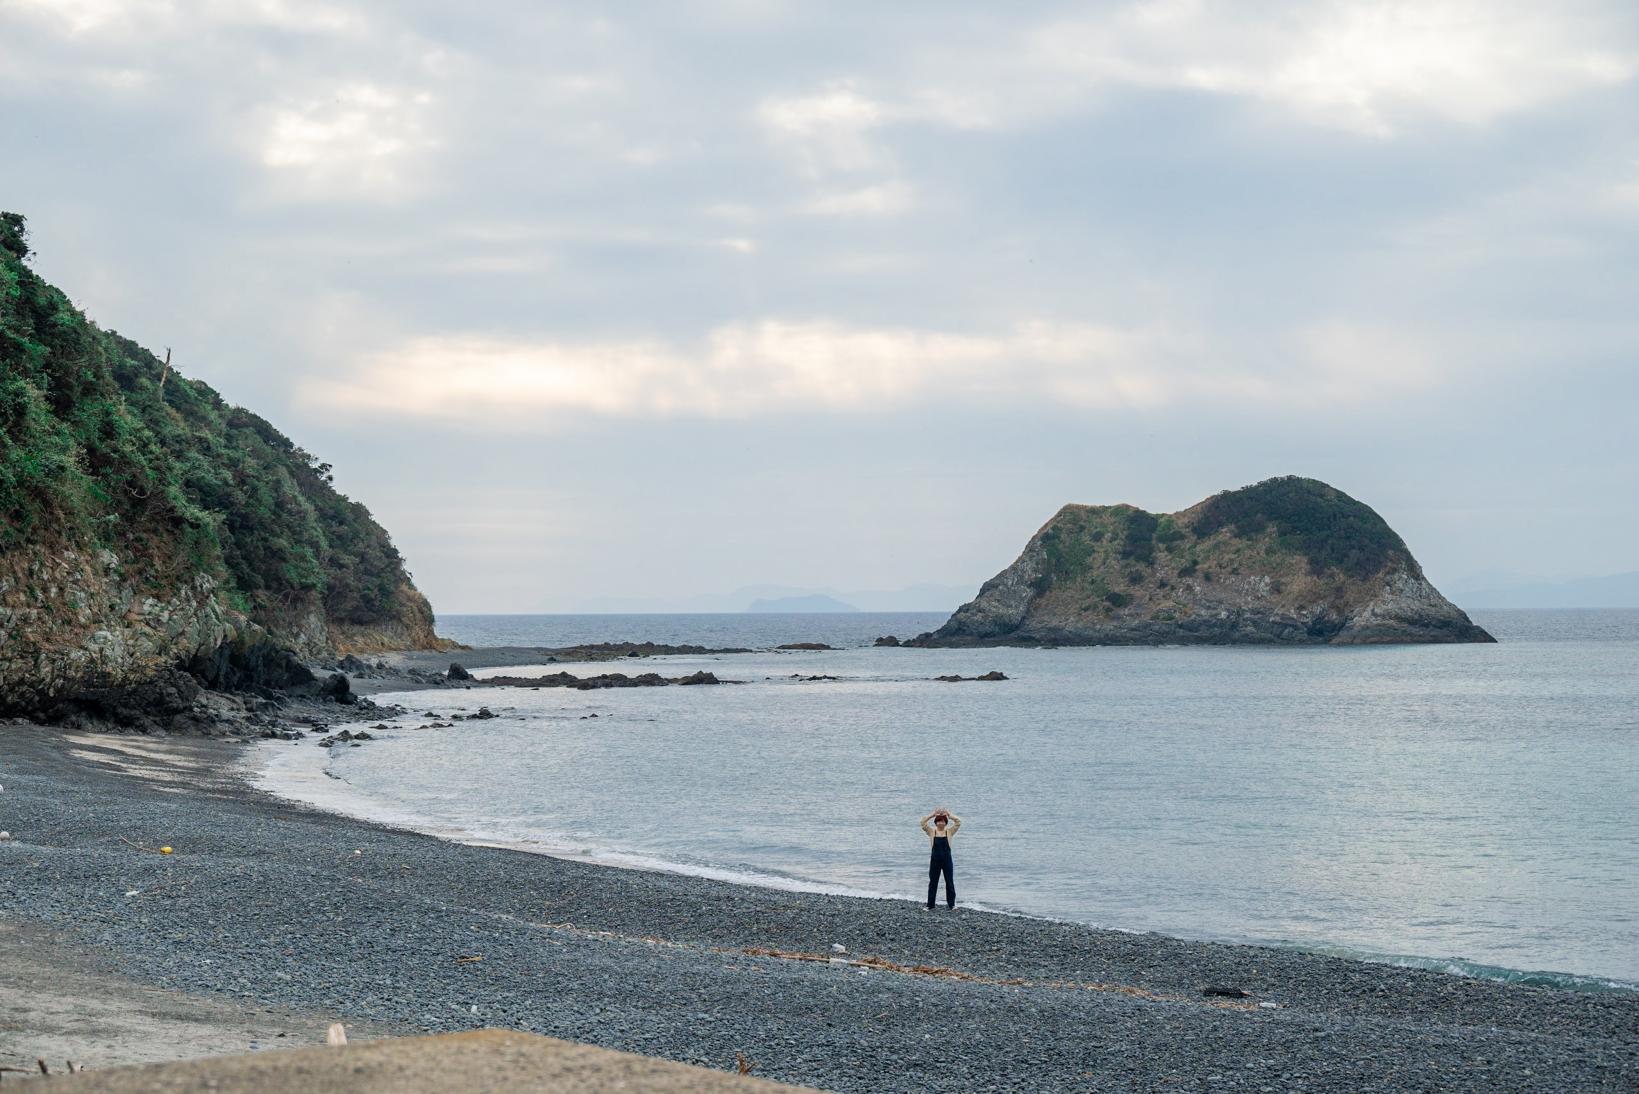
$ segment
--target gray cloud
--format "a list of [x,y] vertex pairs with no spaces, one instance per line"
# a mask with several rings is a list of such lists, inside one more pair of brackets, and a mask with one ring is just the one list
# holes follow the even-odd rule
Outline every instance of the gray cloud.
[[1389,2],[801,5],[762,0],[636,5],[592,14],[572,6],[90,0],[15,0],[0,6],[0,81],[7,153],[5,206],[30,215],[41,268],[107,326],[176,351],[183,367],[265,414],[339,467],[342,484],[380,514],[443,609],[567,609],[600,595],[686,593],[766,581],[847,588],[980,580],[1062,501],[1125,501],[1171,509],[1224,487],[1291,470],[1331,479],[1384,511],[1438,578],[1494,569],[1568,575],[1633,568],[1639,486],[1629,416],[1639,396],[1631,299],[1639,234],[1639,147],[1630,107],[1639,77],[1639,15],[1625,2]]

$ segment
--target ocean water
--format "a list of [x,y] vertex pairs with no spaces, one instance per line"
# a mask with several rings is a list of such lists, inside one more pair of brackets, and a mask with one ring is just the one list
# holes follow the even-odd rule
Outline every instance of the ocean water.
[[885,613],[839,612],[811,613],[504,615],[439,616],[437,633],[475,647],[514,645],[560,647],[606,641],[648,641],[672,645],[694,645],[715,648],[768,648],[790,642],[818,642],[839,647],[869,646],[879,636],[892,635],[905,639],[938,628],[950,613]]
[[[465,839],[763,884],[918,899],[925,895],[927,847],[916,818],[941,805],[965,819],[954,845],[958,893],[964,903],[1123,929],[1308,948],[1514,979],[1623,990],[1639,988],[1639,611],[1475,613],[1500,644],[1345,648],[1142,648],[921,650],[868,647],[877,634],[906,636],[939,624],[941,615],[458,617],[440,619],[440,630],[471,644],[542,644],[624,639],[760,647],[807,639],[849,648],[826,652],[667,658],[643,664],[672,676],[706,668],[735,686],[576,691],[481,688],[383,697],[418,711],[368,747],[333,750],[269,741],[259,757],[265,786],[327,807]],[[502,717],[422,731],[423,713],[473,712],[483,703]],[[997,669],[1011,678],[1001,683],[940,683],[932,676]],[[551,665],[580,674],[612,667]]]

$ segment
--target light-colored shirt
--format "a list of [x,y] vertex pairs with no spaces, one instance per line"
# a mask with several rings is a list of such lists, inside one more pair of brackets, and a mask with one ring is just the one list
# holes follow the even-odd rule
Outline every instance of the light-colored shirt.
[[931,840],[940,836],[953,837],[962,824],[961,818],[953,814],[948,814],[950,823],[941,831],[931,823],[931,816],[922,819],[921,827]]

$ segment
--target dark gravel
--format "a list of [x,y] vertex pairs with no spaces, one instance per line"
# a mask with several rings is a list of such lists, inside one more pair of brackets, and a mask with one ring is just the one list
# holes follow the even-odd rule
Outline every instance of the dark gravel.
[[[163,741],[185,764],[170,782],[141,781],[100,761],[132,759],[37,727],[0,725],[0,824],[14,839],[0,843],[0,912],[48,924],[109,955],[124,973],[156,984],[280,1006],[330,1009],[391,1028],[437,1031],[502,1025],[730,1070],[742,1051],[760,1075],[846,1091],[1632,1091],[1639,1088],[1639,996],[1516,986],[1265,948],[1197,943],[904,903],[777,892],[455,844],[315,813],[247,790],[232,772],[245,747],[222,741]],[[747,954],[748,947],[831,956],[833,944],[901,964],[954,968],[973,980]],[[1247,1000],[1203,997],[1203,986],[1242,987]],[[167,857],[123,843],[174,846]]]

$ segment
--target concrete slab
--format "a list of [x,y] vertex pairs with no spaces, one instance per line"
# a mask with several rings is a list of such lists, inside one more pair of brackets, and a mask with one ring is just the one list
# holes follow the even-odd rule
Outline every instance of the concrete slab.
[[343,1046],[274,1051],[96,1071],[56,1078],[44,1085],[54,1093],[95,1092],[102,1094],[460,1094],[506,1094],[549,1091],[553,1094],[607,1094],[611,1092],[667,1094],[797,1094],[812,1090],[509,1030],[492,1029],[456,1034],[393,1039]]

